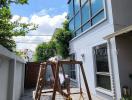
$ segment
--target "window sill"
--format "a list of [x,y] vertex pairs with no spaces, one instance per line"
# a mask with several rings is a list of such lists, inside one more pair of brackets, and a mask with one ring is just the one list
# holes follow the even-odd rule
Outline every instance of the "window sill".
[[113,97],[115,95],[111,92],[113,91],[108,90],[98,87],[97,86],[96,91],[97,91],[102,93]]

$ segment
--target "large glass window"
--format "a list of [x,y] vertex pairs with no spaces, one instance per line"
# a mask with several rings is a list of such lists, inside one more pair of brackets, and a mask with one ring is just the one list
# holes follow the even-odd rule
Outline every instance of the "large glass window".
[[103,0],[91,0],[91,5],[92,11],[92,15],[94,15],[98,12],[104,8],[103,5]]
[[82,8],[82,24],[86,23],[86,20],[87,22],[90,18],[90,14],[89,3],[88,2],[86,3],[85,4]]
[[88,0],[81,0],[81,6],[85,4],[84,3]]
[[[70,24],[75,24],[74,25],[75,27],[73,33],[76,34],[76,33],[79,34],[84,31],[88,29],[94,25],[95,25],[100,22],[103,21],[104,17],[105,18],[104,1],[105,0],[73,0],[75,1],[71,0],[72,3],[70,4],[69,2],[69,9],[70,13],[69,13],[70,15],[68,16],[72,16],[73,13],[73,17],[71,18],[73,18],[75,22],[73,23],[70,21]],[[69,28],[71,28],[71,25],[69,25]],[[68,19],[70,20],[72,19]]]
[[109,70],[108,57],[107,48],[107,44],[102,44],[104,45],[101,45],[94,47],[94,54],[95,58],[93,59],[95,59],[96,73],[96,86],[99,87],[109,90],[111,90],[111,88],[110,75]]
[[80,7],[80,0],[74,0],[75,13],[77,13],[79,11]]
[[97,23],[102,20],[103,17],[104,19],[104,11],[102,11],[102,12],[98,14],[92,19],[92,23],[93,25]]
[[69,23],[69,29],[70,31],[74,31],[74,19],[72,19]]
[[84,24],[82,28],[83,30],[84,31],[89,28],[91,27],[91,23],[89,22],[85,24],[85,26]]
[[81,24],[80,12],[76,14],[78,15],[75,16],[75,30],[79,28],[80,28]]
[[74,11],[73,4],[73,0],[71,0],[69,3],[69,10],[68,8],[69,12],[68,10],[69,14],[69,19],[71,19],[72,18],[74,14],[73,9]]

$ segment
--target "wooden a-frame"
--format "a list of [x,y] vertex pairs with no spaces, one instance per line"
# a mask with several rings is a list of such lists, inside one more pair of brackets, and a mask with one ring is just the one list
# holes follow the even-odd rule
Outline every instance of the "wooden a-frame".
[[[41,64],[40,66],[40,70],[39,72],[37,84],[35,94],[35,100],[40,100],[41,94],[42,93],[47,93],[51,92],[53,93],[52,98],[52,100],[55,100],[56,96],[56,92],[58,92],[63,96],[67,98],[69,98],[70,94],[78,94],[76,93],[69,93],[69,89],[67,87],[67,93],[64,92],[61,88],[59,76],[59,68],[62,67],[63,64],[75,64],[73,65],[77,64],[81,66],[80,67],[82,74],[84,82],[86,89],[87,95],[89,99],[90,100],[92,100],[90,92],[87,81],[85,74],[85,73],[82,62],[80,61],[75,61],[71,60],[73,61],[59,61],[55,62],[49,61],[46,62]],[[53,75],[54,79],[53,91],[50,91],[42,92],[42,88],[44,87],[44,76],[46,72],[47,66],[50,65],[51,65]]]

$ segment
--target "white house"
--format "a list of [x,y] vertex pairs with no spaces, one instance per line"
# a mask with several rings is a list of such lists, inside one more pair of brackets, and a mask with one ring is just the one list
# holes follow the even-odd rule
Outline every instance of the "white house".
[[[69,0],[68,3],[69,9],[69,13],[68,17],[69,21],[69,27],[70,29],[73,33],[73,38],[70,42],[70,54],[75,54],[75,59],[78,60],[82,60],[85,67],[85,71],[91,94],[95,97],[100,97],[104,100],[120,100],[122,97],[122,90],[123,86],[127,86],[132,89],[132,81],[129,77],[130,74],[132,74],[132,32],[131,34],[132,26],[132,15],[131,10],[132,8],[131,3],[132,5],[132,0]],[[78,74],[78,69],[74,69],[76,70],[76,74]],[[74,80],[78,80],[78,76],[77,78]]]

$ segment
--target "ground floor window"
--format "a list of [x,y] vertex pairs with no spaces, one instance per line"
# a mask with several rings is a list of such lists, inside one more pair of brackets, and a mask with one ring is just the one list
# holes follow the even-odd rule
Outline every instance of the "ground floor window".
[[[70,68],[70,78],[76,80],[76,69],[75,65],[71,65]],[[75,54],[71,54],[70,57],[71,60],[75,60]]]
[[110,75],[109,68],[108,55],[107,48],[107,44],[104,44],[94,47],[94,58],[95,66],[95,70],[96,76],[95,74],[96,78],[96,87],[105,88],[103,89],[111,90],[111,84]]

